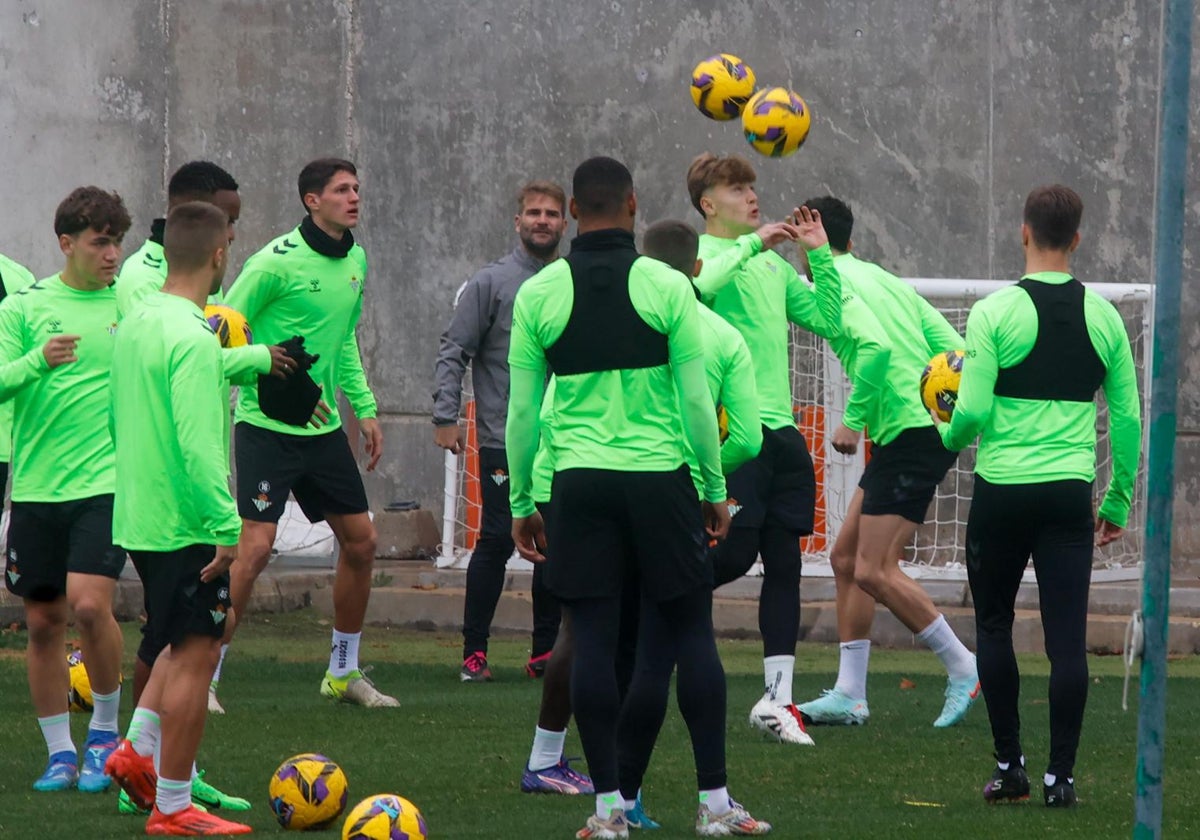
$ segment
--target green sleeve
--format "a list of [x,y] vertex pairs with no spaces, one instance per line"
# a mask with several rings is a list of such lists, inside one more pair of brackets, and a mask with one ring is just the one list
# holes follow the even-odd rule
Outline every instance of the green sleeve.
[[225,303],[243,315],[252,326],[258,316],[272,301],[277,296],[282,280],[276,275],[257,267],[257,260],[252,257],[235,281],[227,294]]
[[746,261],[755,256],[763,250],[762,240],[755,232],[738,237],[735,241],[735,245],[703,259],[700,275],[693,280],[706,302],[711,301],[720,290],[733,279],[735,271],[742,267]]
[[786,303],[788,320],[826,339],[836,336],[841,330],[842,288],[840,275],[835,267],[829,245],[825,244],[808,252],[809,270],[813,285],[809,287],[792,269],[788,278]]
[[957,401],[950,423],[942,423],[939,427],[944,445],[950,451],[960,451],[968,447],[982,432],[991,414],[994,398],[994,389],[999,369],[999,363],[990,321],[985,307],[977,304],[972,310],[968,318],[965,343],[966,349]]
[[247,345],[240,347],[224,348],[221,353],[224,375],[231,383],[238,385],[251,385],[256,383],[258,374],[267,375],[271,369],[271,357],[268,345]]
[[914,296],[917,298],[922,330],[927,343],[935,354],[962,349],[964,345],[963,339],[942,313],[926,300],[914,291]]
[[728,436],[720,448],[722,471],[727,475],[746,462],[757,456],[762,448],[762,429],[753,364],[748,348],[739,335],[735,348],[726,366],[720,393],[720,402],[725,410],[728,422]]
[[506,448],[509,467],[509,488],[511,513],[514,518],[530,516],[536,511],[533,496],[533,465],[539,444],[539,417],[544,393],[547,367],[544,352],[532,333],[528,308],[528,296],[518,292],[515,302],[509,353],[510,377],[510,389],[505,431]]
[[0,402],[11,400],[22,388],[49,372],[51,368],[45,358],[41,344],[26,352],[24,338],[24,312],[15,302],[15,298],[8,298],[0,307]]
[[[220,397],[220,383],[224,375],[219,345],[207,334],[198,334],[196,338],[179,346],[173,359],[170,386],[171,408],[177,437],[191,488],[192,499],[205,532],[212,534],[214,544],[221,546],[236,545],[240,532],[240,521],[229,487],[224,435],[225,425],[223,414],[227,409]],[[208,398],[198,399],[198,394],[208,394]]]
[[1110,484],[1097,514],[1101,518],[1123,528],[1127,525],[1141,449],[1141,422],[1136,370],[1130,346],[1124,326],[1115,310],[1108,307],[1112,314],[1107,320],[1105,331],[1110,349],[1106,360],[1107,372],[1102,385],[1109,412],[1109,434],[1113,465]]
[[847,341],[852,342],[855,349],[855,362],[852,380],[852,389],[842,422],[850,431],[861,432],[867,423],[867,419],[886,382],[891,353],[891,349],[886,334],[868,305],[858,296],[850,296],[842,312],[843,322],[843,335],[833,341],[835,347]]
[[368,383],[362,364],[357,340],[356,329],[361,315],[362,301],[361,295],[357,302],[339,355],[337,377],[338,385],[346,397],[358,419],[371,419],[377,417],[377,403]]

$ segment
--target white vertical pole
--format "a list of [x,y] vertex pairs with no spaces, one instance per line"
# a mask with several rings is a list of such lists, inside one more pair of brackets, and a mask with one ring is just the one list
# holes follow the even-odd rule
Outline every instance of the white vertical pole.
[[436,567],[443,568],[452,566],[456,563],[455,540],[457,527],[459,486],[459,457],[446,450],[444,458],[444,475],[442,541]]

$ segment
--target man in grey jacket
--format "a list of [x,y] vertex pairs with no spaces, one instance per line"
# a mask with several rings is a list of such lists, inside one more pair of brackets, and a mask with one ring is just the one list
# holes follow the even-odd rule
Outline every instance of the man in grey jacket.
[[[466,683],[491,680],[486,651],[490,627],[503,586],[506,563],[514,551],[508,496],[508,471],[504,437],[509,389],[508,356],[514,298],[521,284],[558,256],[558,246],[566,227],[564,190],[550,181],[533,181],[520,188],[514,224],[520,241],[512,252],[478,271],[460,290],[452,320],[442,336],[435,371],[434,413],[435,444],[457,455],[465,450],[465,430],[460,424],[462,381],[467,365],[472,364],[482,509],[480,534],[468,566],[464,612],[464,648],[460,679]],[[525,669],[530,676],[541,677],[556,636],[559,622],[559,606],[542,582],[542,566],[534,567],[532,594],[534,625],[532,652]]]

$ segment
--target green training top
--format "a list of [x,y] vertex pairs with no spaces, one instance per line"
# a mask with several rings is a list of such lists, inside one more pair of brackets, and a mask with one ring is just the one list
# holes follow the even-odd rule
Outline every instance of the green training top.
[[[119,318],[152,293],[161,290],[167,278],[168,266],[160,243],[147,239],[143,246],[123,263],[116,284],[118,311]],[[225,348],[221,354],[226,378],[234,384],[256,384],[258,374],[269,373],[271,366],[270,352],[267,345],[248,345],[243,347]],[[224,295],[219,291],[208,297],[208,304],[224,304]],[[229,388],[225,386],[224,391],[228,403]]]
[[[167,275],[167,264],[161,243],[149,237],[139,249],[130,255],[122,264],[116,283],[118,310],[121,318],[131,310],[135,304],[153,292],[161,290]],[[220,304],[224,302],[223,292],[219,290],[208,297],[208,304]]]
[[846,427],[859,433],[866,427],[874,444],[886,445],[904,430],[932,426],[932,420],[918,393],[921,374],[934,354],[964,348],[963,339],[940,312],[908,285],[877,265],[859,260],[848,253],[835,256],[833,261],[843,283],[842,333],[829,342],[851,381],[852,390],[843,421]]
[[762,423],[772,430],[795,424],[790,374],[789,321],[827,339],[840,332],[842,286],[828,244],[807,253],[814,284],[806,284],[787,261],[772,250],[764,250],[758,234],[750,233],[731,240],[706,234],[700,236],[699,256],[703,261],[702,271],[695,281],[704,302],[742,333],[753,359]]
[[[81,291],[66,285],[56,274],[7,297],[0,306],[0,401],[14,400],[12,501],[54,503],[113,493],[115,466],[112,438],[101,420],[107,411],[114,338],[117,330],[116,297],[112,286],[95,291]],[[76,350],[77,361],[50,368],[42,349],[49,339],[59,335],[80,335]]]
[[[1038,313],[1028,293],[1014,285],[993,293],[973,306],[967,321],[966,350],[959,393],[951,422],[940,427],[944,444],[951,450],[963,450],[980,434],[976,473],[995,484],[1040,483],[1072,479],[1095,481],[1096,402],[1037,400],[1004,397],[993,394],[999,370],[1019,364],[1031,351],[1038,335]],[[1113,305],[1089,289],[1084,298],[1085,321],[1091,342],[1107,371],[1102,386],[1109,411],[1109,432],[1113,465],[1111,482],[1097,515],[1121,528],[1127,524],[1141,446],[1141,424],[1136,372],[1129,341],[1121,316]],[[1060,284],[1071,279],[1069,274],[1042,271],[1026,277],[1040,282]]]
[[[629,297],[638,315],[653,329],[668,336],[669,364],[641,369],[604,371],[557,377],[552,407],[556,420],[550,451],[555,470],[590,468],[623,471],[671,471],[686,462],[687,439],[696,450],[703,477],[706,501],[720,502],[726,499],[720,461],[715,410],[704,380],[704,348],[694,294],[684,275],[655,260],[640,256],[632,265],[628,278]],[[510,498],[513,517],[529,516],[534,510],[531,473],[539,436],[538,422],[547,368],[545,350],[559,339],[571,315],[574,299],[571,269],[566,260],[558,260],[524,283],[516,296],[509,359],[512,377],[506,434],[510,471]]]
[[332,411],[329,422],[320,428],[294,426],[265,417],[258,405],[257,383],[241,388],[235,420],[293,435],[324,435],[341,425],[335,393],[340,387],[358,419],[374,418],[378,409],[363,369],[355,332],[361,313],[367,270],[366,254],[360,245],[354,245],[346,257],[340,259],[319,254],[305,242],[298,227],[265,246],[245,263],[242,271],[228,292],[226,304],[243,314],[253,328],[255,342],[276,345],[296,335],[303,335],[307,352],[321,357],[308,373],[322,389],[323,399]]
[[167,552],[193,545],[236,545],[241,524],[229,486],[223,418],[229,406],[221,401],[220,388],[224,377],[219,344],[202,311],[191,302],[174,294],[157,292],[144,298],[122,321],[113,358],[110,422],[121,467],[117,475],[113,521],[113,541],[129,550]]
[[[754,373],[749,351],[739,332],[706,307],[698,304],[704,348],[706,377],[713,403],[725,408],[728,419],[728,438],[722,443],[720,452],[722,472],[727,475],[758,454],[762,445],[762,428],[758,412],[757,392],[754,386]],[[533,500],[539,504],[549,502],[554,466],[550,450],[555,421],[554,404],[555,377],[551,377],[546,389],[540,414],[541,437],[533,469]],[[697,459],[689,446],[686,459],[699,495],[703,493],[703,479]]]
[[[0,280],[3,284],[5,296],[12,295],[35,282],[35,278],[29,270],[0,253]],[[7,463],[11,458],[11,446],[13,427],[13,404],[10,400],[0,403],[0,462]]]

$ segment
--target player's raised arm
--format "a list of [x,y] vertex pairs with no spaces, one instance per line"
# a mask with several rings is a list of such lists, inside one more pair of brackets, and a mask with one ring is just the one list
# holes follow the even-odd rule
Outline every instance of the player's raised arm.
[[803,206],[795,211],[802,260],[806,263],[812,286],[805,284],[793,270],[787,284],[787,315],[789,321],[827,339],[836,336],[841,328],[842,292],[841,278],[833,262],[833,257],[819,213]]

